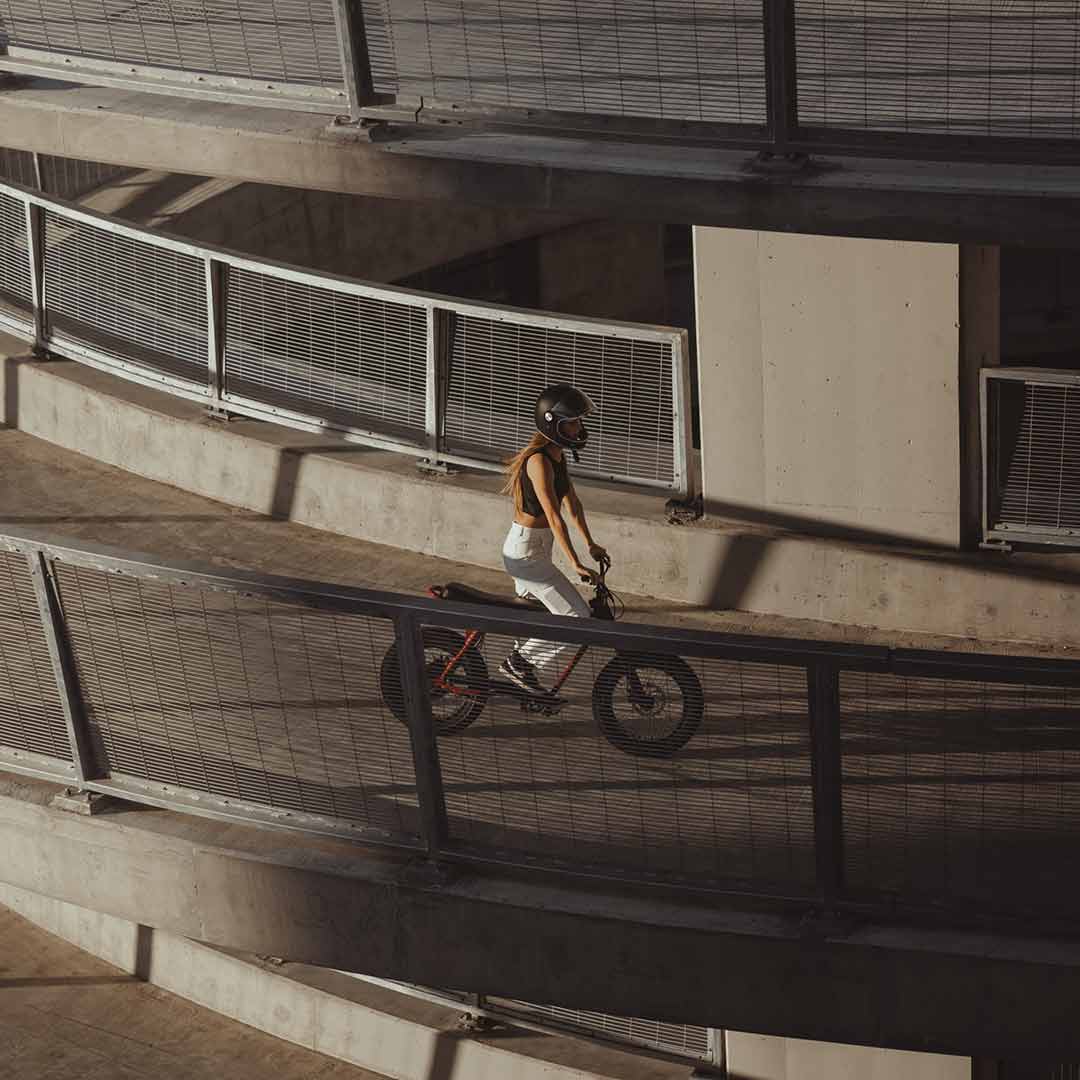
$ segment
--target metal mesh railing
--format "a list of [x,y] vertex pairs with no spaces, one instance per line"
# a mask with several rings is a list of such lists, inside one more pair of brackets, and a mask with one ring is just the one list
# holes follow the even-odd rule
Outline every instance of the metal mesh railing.
[[799,122],[804,126],[910,133],[938,133],[1002,137],[1075,138],[1080,134],[1080,18],[1072,0],[927,0],[915,4],[901,0],[795,0]]
[[25,331],[32,329],[33,295],[29,245],[27,236],[25,208],[21,201],[0,191],[0,319],[14,323]]
[[0,744],[2,748],[42,755],[69,763],[72,757],[59,691],[47,648],[46,638],[26,556],[21,554],[0,551]]
[[10,53],[21,58],[35,54],[65,64],[72,78],[86,77],[91,83],[110,71],[106,63],[129,71],[132,65],[157,70],[158,77],[202,75],[203,84],[217,79],[225,86],[238,80],[258,81],[262,90],[277,91],[287,105],[302,86],[343,91],[345,86],[333,0],[191,0],[180,4],[160,0],[79,0],[62,6],[42,0],[0,0],[0,28]]
[[1022,910],[1027,907],[1068,915],[1072,910],[1071,854],[1080,825],[1080,688],[887,675],[844,674],[841,697],[842,707],[845,873],[849,887],[953,906]]
[[[592,393],[603,411],[577,472],[691,494],[689,392],[686,331],[506,309],[324,275],[196,245],[122,223],[51,198],[0,184],[0,300],[23,311],[17,330],[34,337],[32,265],[40,266],[43,299],[40,346],[134,380],[211,403],[212,407],[311,430],[340,432],[352,440],[425,457],[493,470],[532,435],[533,400],[547,380],[572,379]],[[41,225],[38,258],[32,262],[26,226],[27,211]]]
[[[121,553],[82,551],[21,532],[0,539],[0,757],[4,768],[76,778],[84,788],[166,807],[317,832],[351,832],[444,858],[586,873],[593,877],[723,890],[805,905],[971,916],[1036,914],[1075,923],[1070,855],[1080,828],[1080,664],[1073,661],[977,656],[751,638],[555,616],[155,564]],[[532,698],[501,676],[498,665],[521,638],[536,638],[565,647],[546,675],[551,694]]]
[[494,997],[485,999],[485,1005],[494,1012],[524,1017],[529,1020],[543,1020],[557,1028],[692,1058],[708,1061],[713,1060],[709,1029],[701,1026],[668,1023],[589,1010],[574,1009],[556,1005],[539,1005],[518,1000]]
[[622,337],[598,331],[544,325],[462,313],[452,317],[445,427],[446,444],[449,451],[503,459],[526,443],[534,431],[532,404],[543,387],[567,381],[582,389],[597,403],[599,416],[591,422],[587,470],[610,477],[678,486],[676,451],[679,422],[674,403],[677,340],[670,333],[659,339]]
[[761,0],[687,0],[678,4],[631,0],[582,3],[578,0],[555,0],[540,7],[532,0],[503,0],[465,5],[447,0],[429,0],[421,6],[410,0],[363,0],[374,86],[376,92],[508,107],[761,126],[766,120],[765,56]]
[[987,539],[1011,539],[1041,542],[1075,543],[1080,534],[1080,376],[1073,372],[1055,372],[1030,369],[990,369],[983,372],[984,422],[987,436],[984,457],[984,475],[986,479],[984,532]]
[[[795,892],[812,888],[814,867],[805,670],[795,667],[635,652],[635,672],[657,698],[657,708],[672,716],[685,707],[699,719],[692,736],[693,750],[673,760],[631,753],[632,739],[660,720],[628,700],[628,678],[611,648],[591,648],[558,693],[565,707],[555,716],[539,722],[512,697],[494,696],[464,734],[441,737],[439,751],[451,836],[472,847],[498,849],[602,866],[632,867],[653,875],[728,881],[760,888],[767,884]],[[488,634],[476,658],[492,676],[514,645],[507,636]],[[460,645],[465,638],[446,628],[428,627],[429,658]],[[569,647],[552,668],[552,677],[576,652]]]
[[57,195],[62,198],[74,200],[102,186],[131,173],[131,169],[106,163],[80,160],[0,147],[0,182],[5,181]]
[[225,399],[252,399],[313,414],[344,426],[373,425],[384,432],[397,431],[419,443],[425,440],[428,330],[426,309],[376,296],[358,295],[304,281],[285,279],[243,267],[229,266],[226,273]]
[[44,215],[44,284],[50,337],[60,345],[67,341],[90,348],[113,359],[205,386],[208,357],[208,332],[205,272],[202,260],[52,209]]
[[253,103],[353,114],[398,97],[396,117],[416,118],[419,109],[510,113],[516,124],[580,123],[698,138],[781,154],[883,152],[965,158],[1075,162],[1080,131],[1080,14],[1072,0],[643,0],[547,0],[539,6],[534,0],[359,0],[362,17],[343,0],[197,0],[181,5],[154,0],[82,0],[67,6],[38,0],[0,0],[0,69]]
[[110,775],[170,785],[266,807],[336,820],[400,835],[416,834],[415,783],[407,730],[394,719],[380,692],[377,665],[394,639],[392,623],[358,614],[317,611],[268,599],[119,577],[98,569],[58,565],[57,577],[89,731],[99,763]]

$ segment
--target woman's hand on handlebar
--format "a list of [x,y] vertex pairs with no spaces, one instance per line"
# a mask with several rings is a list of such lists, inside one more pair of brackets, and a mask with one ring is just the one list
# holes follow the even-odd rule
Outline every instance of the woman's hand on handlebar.
[[599,582],[599,575],[596,571],[580,564],[575,567],[575,571],[582,582],[594,586]]
[[594,543],[589,545],[589,556],[605,571],[611,564],[611,559],[605,548],[600,545]]

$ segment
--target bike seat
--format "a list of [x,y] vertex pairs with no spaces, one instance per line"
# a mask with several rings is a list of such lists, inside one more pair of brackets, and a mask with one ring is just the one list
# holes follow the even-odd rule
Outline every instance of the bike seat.
[[542,611],[546,610],[540,602],[530,597],[520,597],[512,595],[489,593],[458,582],[450,582],[442,586],[432,586],[431,594],[441,599],[460,602],[536,610]]

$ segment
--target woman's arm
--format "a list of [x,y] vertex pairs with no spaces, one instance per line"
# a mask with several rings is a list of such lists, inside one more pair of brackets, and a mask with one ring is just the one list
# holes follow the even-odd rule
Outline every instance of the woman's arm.
[[553,477],[553,466],[546,454],[538,452],[529,458],[526,465],[527,472],[548,522],[555,536],[575,571],[580,575],[592,578],[594,573],[582,564],[575,551],[565,522],[563,518],[555,495]]
[[583,505],[572,483],[570,489],[562,501],[567,514],[582,536],[588,546],[590,557],[600,564],[602,558],[608,558],[606,550],[594,540],[589,529]]

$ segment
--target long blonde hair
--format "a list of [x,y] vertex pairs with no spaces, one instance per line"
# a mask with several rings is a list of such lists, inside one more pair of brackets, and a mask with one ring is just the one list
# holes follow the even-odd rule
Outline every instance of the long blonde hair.
[[513,456],[504,462],[505,483],[500,493],[513,496],[516,511],[522,509],[522,491],[521,478],[529,457],[539,450],[543,450],[551,441],[548,437],[537,431],[525,446]]

